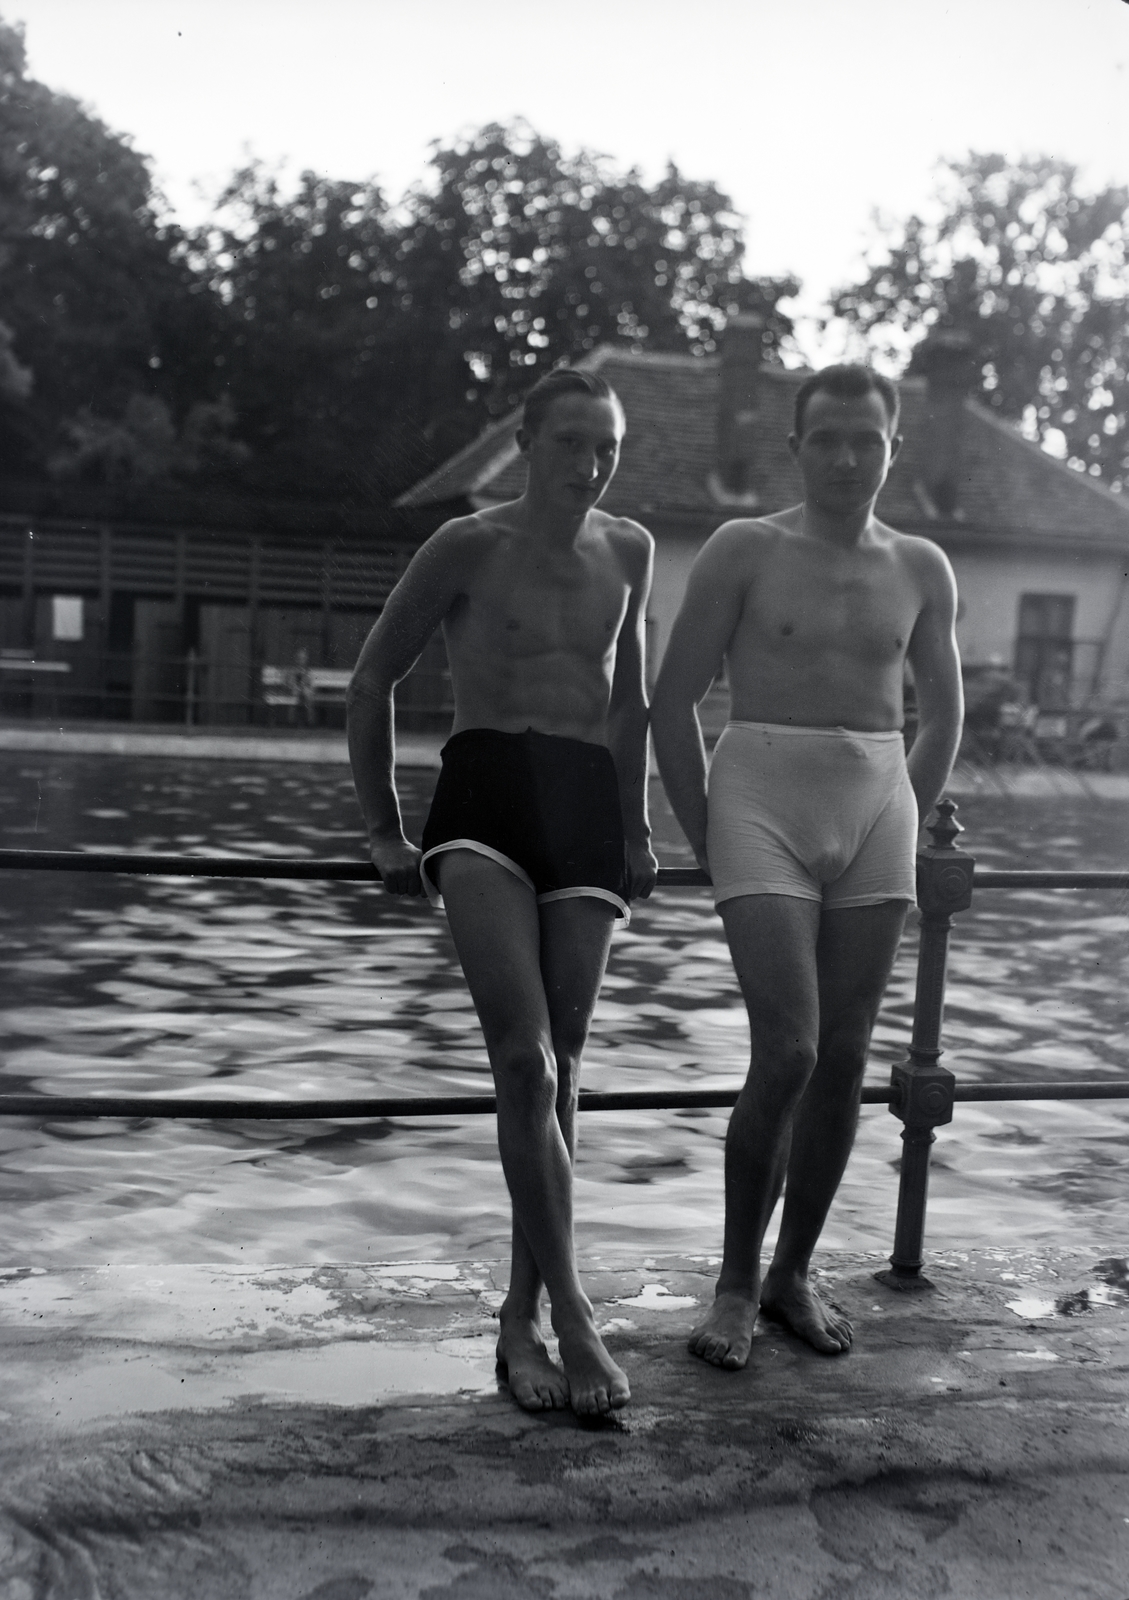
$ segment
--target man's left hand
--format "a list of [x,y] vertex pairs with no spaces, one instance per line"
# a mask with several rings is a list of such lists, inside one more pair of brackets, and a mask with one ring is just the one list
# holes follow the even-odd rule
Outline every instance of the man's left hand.
[[628,843],[626,851],[628,898],[632,900],[648,898],[656,884],[658,867],[657,860],[647,842]]

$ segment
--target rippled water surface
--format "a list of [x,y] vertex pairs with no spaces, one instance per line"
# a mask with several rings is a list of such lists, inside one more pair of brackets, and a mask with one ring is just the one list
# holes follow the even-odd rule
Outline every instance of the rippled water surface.
[[[489,1071],[442,917],[421,904],[395,904],[368,886],[6,873],[0,879],[0,1087],[5,1091],[328,1095],[486,1091]],[[1,1261],[46,1265],[175,1261],[311,1262],[504,1256],[509,1216],[490,1117],[368,1123],[0,1122]],[[1129,1057],[1128,902],[1119,893],[984,891],[961,924],[951,957],[946,1059],[961,1077],[988,1081],[1123,1077]],[[136,758],[10,756],[0,799],[0,837],[7,846],[362,857],[356,805],[346,768]],[[1124,1252],[1129,1240],[1129,1104],[1045,1103],[961,1107],[935,1146],[928,1244],[956,1251],[963,1245],[1052,1243]],[[719,926],[704,891],[660,891],[617,936],[588,1051],[587,1088],[737,1084],[744,1071],[748,1033]],[[582,1253],[708,1254],[720,1248],[723,1113],[586,1114],[577,1172],[577,1230]],[[1129,859],[1129,806],[1098,800],[1009,800],[983,795],[961,806],[967,844],[985,865],[1124,867]],[[828,1245],[887,1253],[892,1239],[900,1124],[882,1107],[864,1108],[856,1149],[824,1236]],[[869,1077],[880,1083],[907,1044],[916,938],[909,929],[877,1028]],[[690,859],[659,793],[655,804],[660,857],[670,865]],[[403,779],[405,813],[417,837],[434,775],[410,772]]]

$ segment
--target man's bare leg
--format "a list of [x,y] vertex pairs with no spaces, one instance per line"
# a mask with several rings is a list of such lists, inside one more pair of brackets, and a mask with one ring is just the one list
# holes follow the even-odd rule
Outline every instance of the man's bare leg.
[[780,1192],[787,1163],[792,1116],[815,1066],[818,1036],[817,942],[821,907],[818,902],[777,895],[756,895],[727,900],[720,907],[737,975],[750,1018],[751,1058],[749,1073],[731,1118],[726,1139],[725,1164],[726,1207],[723,1262],[710,1312],[690,1333],[689,1350],[713,1364],[735,1369],[747,1363],[760,1299],[760,1256],[764,1234]]
[[[613,907],[596,897],[576,897],[539,907],[541,932],[540,962],[557,1073],[556,1114],[571,1162],[575,1161],[577,1104],[582,1057],[594,1008],[606,966],[614,920]],[[539,1363],[548,1362],[540,1332],[541,1276],[532,1251],[515,1213],[510,1288],[501,1312],[502,1336],[498,1346],[516,1352],[530,1351]],[[579,1398],[582,1412],[591,1409],[578,1389],[579,1369],[575,1360],[571,1376],[574,1401]],[[597,1384],[602,1386],[605,1353],[601,1344],[594,1370]],[[558,1369],[549,1362],[550,1370],[559,1377]]]
[[[507,1297],[499,1355],[506,1362],[515,1399],[531,1410],[570,1403],[579,1414],[605,1414],[630,1398],[627,1380],[599,1340],[590,1303],[579,1284],[573,1240],[571,1152],[558,1118],[559,1084],[552,1024],[542,968],[542,919],[532,892],[504,867],[474,852],[452,851],[442,856],[441,885],[452,934],[485,1036],[497,1092],[499,1147],[515,1217],[515,1261],[520,1281]],[[590,900],[578,899],[553,903],[550,943],[575,947],[570,964],[598,986],[605,962],[611,913],[594,912]],[[542,1278],[548,1288],[567,1384],[564,1389],[535,1327]],[[590,944],[597,929],[599,973],[584,959],[583,944]],[[557,998],[561,1017],[574,1008]],[[595,991],[581,1006],[590,1015]],[[574,1104],[575,1087],[568,1084],[568,1103]]]
[[811,1257],[843,1175],[854,1139],[870,1037],[903,929],[907,907],[904,901],[887,901],[880,905],[824,911],[817,946],[820,1029],[817,1064],[793,1118],[783,1213],[777,1247],[759,1298],[762,1309],[825,1354],[836,1355],[849,1349],[853,1332],[848,1318],[819,1298],[807,1280]]

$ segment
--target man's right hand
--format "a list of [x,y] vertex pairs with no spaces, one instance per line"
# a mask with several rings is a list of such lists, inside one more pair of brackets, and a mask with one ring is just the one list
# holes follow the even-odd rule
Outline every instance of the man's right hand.
[[370,858],[388,892],[395,895],[421,896],[424,892],[419,871],[421,851],[402,837],[397,839],[371,841],[370,846]]

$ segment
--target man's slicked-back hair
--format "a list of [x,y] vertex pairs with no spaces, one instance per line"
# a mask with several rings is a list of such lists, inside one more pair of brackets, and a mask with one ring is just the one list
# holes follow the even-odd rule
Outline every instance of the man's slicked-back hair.
[[537,433],[550,406],[558,399],[573,394],[583,394],[595,399],[609,400],[618,408],[622,419],[624,415],[622,404],[610,384],[600,374],[573,368],[558,368],[545,375],[530,390],[524,400],[521,426],[531,437]]
[[806,409],[810,399],[815,393],[826,392],[838,398],[849,399],[861,398],[869,393],[877,393],[882,401],[887,414],[891,436],[896,433],[900,410],[900,398],[895,384],[883,375],[860,363],[844,363],[826,367],[807,378],[797,391],[794,406],[794,432],[798,440],[802,438]]

